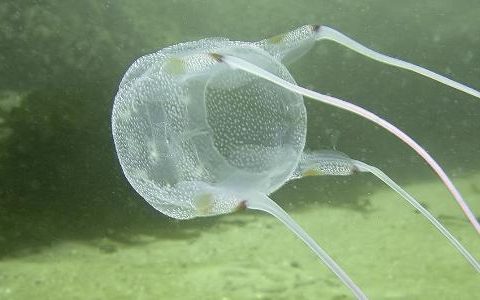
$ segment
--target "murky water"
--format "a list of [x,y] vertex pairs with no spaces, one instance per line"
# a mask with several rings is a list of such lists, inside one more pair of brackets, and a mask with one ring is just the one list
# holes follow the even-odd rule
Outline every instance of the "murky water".
[[[123,73],[135,58],[175,43],[216,36],[239,40],[257,40],[290,30],[304,24],[326,24],[379,51],[417,63],[480,90],[480,4],[470,0],[448,1],[241,1],[8,1],[0,2],[0,299],[350,299],[350,294],[310,251],[273,218],[252,212],[180,222],[168,218],[153,210],[135,193],[124,178],[115,155],[110,129],[110,114],[114,96]],[[370,175],[352,177],[310,178],[289,184],[272,196],[343,266],[372,299],[476,299],[480,278],[433,228]],[[447,171],[476,212],[480,215],[479,100],[408,72],[376,63],[330,42],[321,42],[300,60],[288,67],[300,85],[348,100],[378,113],[410,134],[432,154]],[[480,257],[480,241],[454,202],[429,169],[412,151],[382,130],[353,115],[305,99],[308,112],[308,149],[337,149],[381,168],[418,198],[455,234],[476,257]]]

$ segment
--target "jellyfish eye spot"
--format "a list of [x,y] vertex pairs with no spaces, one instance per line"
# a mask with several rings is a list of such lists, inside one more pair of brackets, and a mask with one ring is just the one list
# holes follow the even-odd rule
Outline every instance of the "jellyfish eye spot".
[[171,75],[180,75],[185,73],[186,66],[184,60],[176,57],[172,57],[167,60],[164,64],[164,70]]
[[202,216],[208,215],[212,213],[213,208],[214,204],[214,195],[211,193],[202,193],[194,197],[194,201],[193,201],[196,211],[197,211],[197,215]]
[[275,36],[274,36],[268,39],[269,42],[273,44],[281,44],[279,43],[283,42],[284,38],[285,38],[285,34],[280,34]]
[[314,176],[318,176],[323,175],[321,171],[317,168],[307,168],[302,174],[303,177]]

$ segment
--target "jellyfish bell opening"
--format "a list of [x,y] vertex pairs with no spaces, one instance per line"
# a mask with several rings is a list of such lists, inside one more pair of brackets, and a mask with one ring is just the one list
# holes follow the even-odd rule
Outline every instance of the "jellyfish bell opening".
[[[203,90],[203,94],[206,116],[206,125],[211,132],[211,143],[202,138],[197,140],[197,149],[200,159],[211,172],[217,185],[236,190],[252,190],[268,194],[279,188],[287,181],[297,164],[304,146],[306,133],[306,112],[302,97],[256,76],[242,71],[224,68],[210,75]],[[249,59],[287,81],[295,82],[285,67],[263,50],[252,47],[233,47],[221,51]]]

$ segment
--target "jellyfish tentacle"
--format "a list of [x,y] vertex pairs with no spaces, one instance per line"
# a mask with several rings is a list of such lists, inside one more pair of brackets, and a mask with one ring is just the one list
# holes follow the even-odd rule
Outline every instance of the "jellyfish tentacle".
[[329,105],[354,113],[382,127],[394,135],[414,150],[418,155],[422,157],[438,176],[454,198],[476,231],[480,234],[480,224],[473,213],[469,206],[453,183],[440,165],[431,157],[429,153],[409,136],[401,130],[381,117],[361,107],[347,101],[310,90],[284,80],[265,70],[243,59],[229,55],[221,55],[218,60],[224,62],[232,68],[245,71],[276,84],[290,91],[310,98]]
[[316,32],[316,41],[324,40],[324,39],[333,41],[369,58],[380,62],[386,64],[414,72],[423,76],[431,79],[480,99],[480,92],[470,87],[455,81],[444,76],[412,63],[407,62],[375,51],[359,43],[342,33],[327,26],[318,26]]
[[247,198],[245,204],[247,208],[267,212],[279,220],[308,246],[326,265],[332,272],[336,274],[339,279],[350,289],[357,299],[368,299],[366,295],[362,291],[339,265],[304,231],[302,227],[297,224],[282,208],[271,199],[268,196],[257,193],[251,193]]
[[311,49],[317,41],[326,40],[333,41],[373,60],[389,65],[408,70],[446,85],[480,99],[480,91],[474,89],[461,83],[455,81],[437,73],[415,64],[398,59],[381,53],[371,49],[350,38],[344,34],[334,29],[324,25],[304,25],[287,33],[281,34],[255,43],[255,45],[263,49],[282,62],[288,64],[298,59]]
[[297,169],[292,177],[294,179],[309,176],[318,176],[322,175],[339,176],[345,176],[352,175],[358,172],[367,172],[372,174],[382,181],[402,197],[406,201],[418,211],[438,230],[467,261],[477,272],[480,272],[480,263],[474,257],[427,209],[426,209],[412,196],[378,168],[365,163],[361,161],[352,159],[342,152],[326,150],[322,150],[303,154]]

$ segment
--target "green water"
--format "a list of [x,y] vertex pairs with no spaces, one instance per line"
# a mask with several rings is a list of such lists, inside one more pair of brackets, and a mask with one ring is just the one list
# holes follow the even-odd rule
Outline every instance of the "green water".
[[[120,80],[128,66],[137,57],[175,43],[216,36],[239,40],[258,40],[307,24],[326,24],[375,49],[427,67],[480,90],[480,4],[477,0],[383,1],[152,1],[93,1],[0,1],[0,8],[0,299],[351,299],[350,293],[312,253],[276,220],[260,213],[246,212],[226,216],[182,221],[171,220],[147,205],[126,182],[116,158],[110,130],[111,106]],[[478,299],[480,277],[428,223],[370,175],[352,177],[310,178],[289,184],[272,196],[327,250],[372,299]],[[379,114],[409,133],[440,162],[479,216],[480,212],[480,105],[479,100],[415,75],[371,61],[330,42],[322,42],[289,68],[300,85],[352,101]],[[308,149],[333,148],[381,168],[425,204],[478,259],[480,255],[480,241],[452,199],[433,174],[412,151],[384,131],[353,115],[306,100],[308,115]]]

